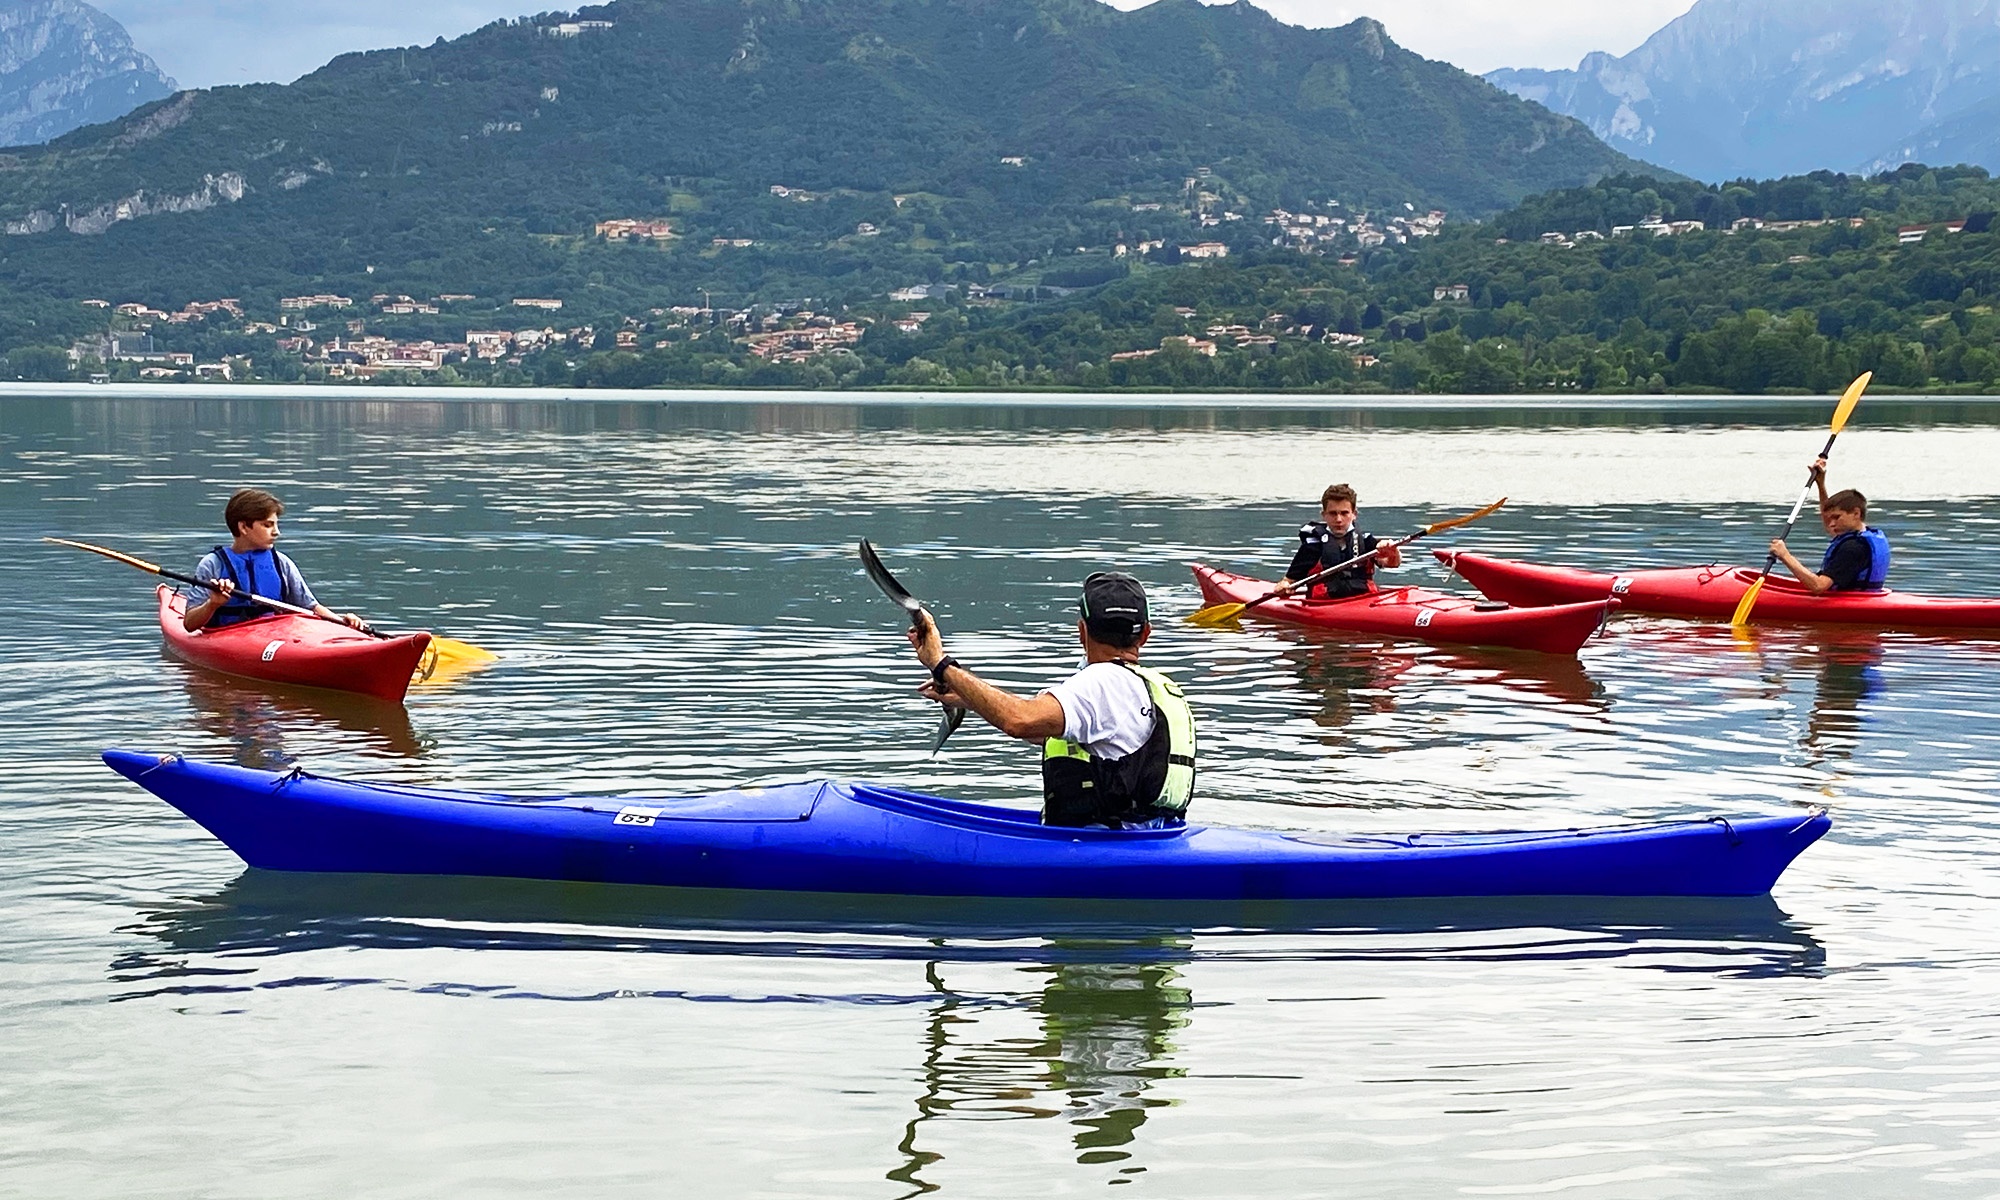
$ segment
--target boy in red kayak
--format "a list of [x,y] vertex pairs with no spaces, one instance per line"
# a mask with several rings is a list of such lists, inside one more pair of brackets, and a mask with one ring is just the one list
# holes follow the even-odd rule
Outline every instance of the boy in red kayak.
[[1300,546],[1277,590],[1282,595],[1290,595],[1298,581],[1322,570],[1377,551],[1376,557],[1316,581],[1309,590],[1308,599],[1341,599],[1376,591],[1373,577],[1377,567],[1393,569],[1402,565],[1399,549],[1357,529],[1358,495],[1347,483],[1328,486],[1322,497],[1321,521],[1306,524],[1299,532]]
[[293,560],[275,549],[284,505],[271,493],[257,489],[242,489],[231,495],[223,515],[234,540],[227,546],[217,545],[197,566],[194,577],[215,583],[212,588],[196,588],[190,593],[183,617],[184,627],[191,633],[211,626],[224,627],[267,614],[271,610],[234,594],[239,591],[263,596],[309,610],[324,619],[345,623],[356,630],[367,626],[356,614],[337,614],[317,601]]
[[1826,459],[1821,457],[1814,462],[1811,473],[1819,488],[1821,521],[1832,540],[1817,571],[1805,566],[1780,539],[1772,539],[1769,552],[1783,562],[1797,579],[1816,594],[1840,591],[1885,591],[1890,563],[1890,547],[1886,535],[1866,523],[1867,500],[1859,491],[1848,489],[1829,495],[1826,484]]

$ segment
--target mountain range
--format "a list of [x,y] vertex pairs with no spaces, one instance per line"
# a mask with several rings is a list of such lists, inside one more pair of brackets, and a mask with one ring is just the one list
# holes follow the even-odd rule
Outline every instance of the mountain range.
[[79,0],[0,0],[0,147],[43,142],[83,126],[113,120],[142,105],[173,95],[178,86],[152,60],[135,48],[122,25]]
[[1911,161],[2000,165],[2000,0],[1816,0],[1792,4],[1769,0],[1702,0],[1627,56],[1591,54],[1574,71],[1500,70],[1486,76],[1495,85],[1583,121],[1614,149],[1703,180],[1766,178],[1825,169],[1873,173]]
[[[985,270],[1125,240],[1181,235],[1197,211],[1239,233],[1274,206],[1322,201],[1487,215],[1529,194],[1645,167],[1605,147],[1582,125],[1400,48],[1370,19],[1323,31],[1285,25],[1246,1],[1221,7],[1171,0],[1126,13],[1093,0],[625,0],[593,9],[501,22],[432,47],[345,55],[296,83],[193,91],[0,160],[0,279],[53,290],[152,289],[164,298],[323,283],[355,288],[400,279],[446,291],[590,286],[592,229],[614,217],[672,223],[664,249],[615,259],[615,274],[631,286],[821,287],[872,273],[922,279],[956,264]],[[753,250],[718,264],[717,237]]]

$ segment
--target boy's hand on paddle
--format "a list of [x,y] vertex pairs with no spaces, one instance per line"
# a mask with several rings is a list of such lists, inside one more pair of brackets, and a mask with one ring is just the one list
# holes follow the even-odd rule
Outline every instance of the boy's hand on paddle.
[[340,620],[349,627],[362,632],[371,632],[368,624],[355,613],[338,614]]
[[1824,483],[1828,461],[1826,457],[1822,456],[1815,459],[1809,469],[1811,479],[1817,483]]
[[1781,559],[1790,559],[1790,553],[1786,542],[1782,539],[1773,538],[1769,546],[1769,553]]

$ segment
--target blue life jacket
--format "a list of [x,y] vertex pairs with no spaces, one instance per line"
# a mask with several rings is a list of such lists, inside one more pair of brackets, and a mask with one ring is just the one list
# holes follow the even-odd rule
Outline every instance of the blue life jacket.
[[1860,540],[1869,552],[1870,564],[1867,570],[1850,590],[1880,590],[1885,589],[1890,567],[1891,554],[1889,541],[1883,532],[1873,527],[1866,527],[1861,531],[1844,533],[1832,540],[1822,561],[1820,573],[1827,574],[1836,550],[1849,540]]
[[245,598],[247,592],[290,603],[293,599],[285,594],[285,581],[274,550],[238,554],[226,546],[218,545],[213,548],[227,576],[235,586],[236,592],[210,621],[210,627],[224,627],[266,615],[271,611]]

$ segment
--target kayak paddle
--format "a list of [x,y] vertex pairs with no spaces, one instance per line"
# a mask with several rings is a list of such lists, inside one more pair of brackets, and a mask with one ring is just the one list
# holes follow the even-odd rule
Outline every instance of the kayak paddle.
[[[1831,422],[1830,433],[1820,458],[1829,458],[1835,442],[1847,423],[1872,379],[1872,372],[1865,372],[1850,385],[1837,407]],[[1748,625],[1753,608],[1778,560],[1776,554],[1767,554],[1767,560],[1762,572],[1742,598],[1731,619],[1731,626],[1740,627]],[[1817,473],[1809,470],[1808,480],[1778,539],[1788,539],[1819,478]]]
[[[923,630],[930,619],[919,601],[889,572],[868,540],[864,539],[859,543],[859,556],[867,575],[886,596],[905,610],[909,617],[912,629]],[[931,753],[935,756],[964,720],[967,709],[941,703],[943,711]]]
[[[1305,588],[1327,576],[1352,567],[1377,556],[1385,549],[1407,545],[1425,536],[1465,525],[1483,518],[1497,511],[1507,503],[1507,497],[1468,515],[1429,525],[1412,534],[1397,540],[1379,545],[1372,551],[1339,564],[1324,568],[1292,584],[1289,591]],[[1248,602],[1213,605],[1197,611],[1186,618],[1190,623],[1215,627],[1232,621],[1244,612],[1285,594],[1276,589]]]
[[[163,578],[205,589],[212,589],[216,584],[165,569],[156,564],[97,545],[53,537],[43,537],[44,542],[75,548],[100,555]],[[470,643],[432,635],[432,648],[437,650],[437,664],[460,669],[497,661],[497,655]],[[336,619],[322,617],[313,610],[247,592],[238,591],[242,598],[275,611],[346,624]],[[357,631],[384,640],[397,636],[379,632],[365,625]]]

